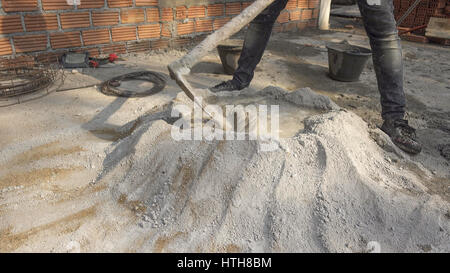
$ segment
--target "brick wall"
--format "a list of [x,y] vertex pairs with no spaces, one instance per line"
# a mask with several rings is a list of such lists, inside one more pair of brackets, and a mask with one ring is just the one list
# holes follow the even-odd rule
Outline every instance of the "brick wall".
[[[205,35],[222,26],[246,7],[251,4],[251,0],[95,0],[0,0],[0,56],[7,57],[14,57],[27,54],[38,55],[44,52],[51,53],[59,53],[70,50],[75,51],[88,50],[93,57],[101,54],[135,52],[161,48],[182,46],[192,41],[197,42]],[[274,29],[275,32],[299,30],[311,26],[316,26],[319,9],[319,0],[290,0],[287,6],[278,19]],[[81,1],[79,6],[67,5],[68,1],[74,2]]]

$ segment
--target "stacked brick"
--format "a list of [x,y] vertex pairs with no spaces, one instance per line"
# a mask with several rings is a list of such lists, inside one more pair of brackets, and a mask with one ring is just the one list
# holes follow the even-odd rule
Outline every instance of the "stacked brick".
[[[422,0],[419,4],[405,19],[400,26],[408,28],[416,27],[429,24],[430,17],[447,17],[450,15],[445,13],[446,6],[450,6],[450,0]],[[394,4],[395,16],[396,19],[400,18],[406,11],[416,0],[394,0]],[[424,33],[424,29],[417,32],[420,33]]]
[[[52,54],[68,51],[89,51],[93,57],[101,54],[135,52],[161,48],[182,46],[188,43],[197,42],[207,34],[221,27],[251,4],[252,0],[211,0],[207,1],[187,0],[180,6],[172,6],[163,0],[0,0],[0,55],[11,57],[27,54],[38,55],[43,53]],[[319,0],[290,0],[287,6],[278,19],[274,31],[290,31],[302,29],[309,26],[316,26],[319,9]],[[80,3],[80,5],[69,5],[70,2]]]
[[319,14],[319,10],[320,0],[289,0],[285,10],[281,12],[281,13],[274,28],[274,32],[282,32],[291,31],[302,30],[307,27],[313,27],[317,26],[317,19]]
[[[401,28],[409,29],[428,25],[431,17],[442,17],[446,18],[450,17],[450,14],[446,13],[446,7],[450,5],[450,0],[422,0],[418,5],[405,19],[400,25]],[[416,0],[394,0],[394,14],[396,19],[398,20]],[[430,40],[424,36],[425,32],[425,28],[421,28],[401,36],[406,40],[425,43]]]
[[440,0],[438,3],[434,13],[433,16],[437,17],[446,18],[450,17],[450,0]]

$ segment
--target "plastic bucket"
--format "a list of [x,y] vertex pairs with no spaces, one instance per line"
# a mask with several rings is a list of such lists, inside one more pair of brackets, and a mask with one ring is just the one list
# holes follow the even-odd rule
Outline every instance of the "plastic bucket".
[[347,82],[351,82],[358,81],[361,74],[369,59],[372,54],[371,50],[366,48],[352,45],[345,43],[332,43],[327,45],[328,52],[329,70],[329,76],[335,80]]
[[238,61],[240,57],[242,51],[243,45],[242,47],[242,42],[238,41],[232,41],[225,44],[221,44],[217,46],[218,51],[225,73],[232,75],[234,73],[238,66]]

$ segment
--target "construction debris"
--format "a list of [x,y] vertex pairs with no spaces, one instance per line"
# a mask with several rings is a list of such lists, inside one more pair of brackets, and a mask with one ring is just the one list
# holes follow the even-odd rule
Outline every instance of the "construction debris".
[[[396,20],[404,19],[399,23],[400,35],[406,40],[425,43],[430,40],[423,36],[425,35],[425,28],[430,24],[434,24],[433,21],[437,19],[439,20],[447,18],[450,18],[449,14],[445,12],[447,6],[450,6],[450,2],[447,0],[421,0],[418,4],[416,0],[394,0],[394,13]],[[435,38],[431,40],[446,44],[447,38],[443,38],[439,37],[438,39]],[[415,3],[417,6],[413,7]],[[426,35],[431,37],[432,35]]]
[[426,34],[424,34],[428,37],[432,37],[437,38],[446,39],[450,40],[450,17],[448,18],[442,18],[432,17],[426,29]]
[[105,58],[98,58],[90,57],[89,52],[77,53],[73,52],[69,52],[62,55],[61,60],[63,68],[89,68],[87,67],[97,68],[103,65],[110,63],[114,63],[119,57],[115,54],[111,54]]

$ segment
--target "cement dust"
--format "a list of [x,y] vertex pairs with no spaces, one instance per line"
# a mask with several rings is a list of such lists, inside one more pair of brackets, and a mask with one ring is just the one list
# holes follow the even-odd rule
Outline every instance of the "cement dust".
[[[282,138],[287,138],[292,137],[304,128],[304,120],[314,115],[322,114],[330,110],[339,108],[333,102],[324,96],[318,95],[308,88],[304,88],[289,95],[280,93],[280,89],[273,87],[269,87],[259,92],[252,91],[238,92],[228,92],[212,93],[207,90],[197,90],[196,93],[201,94],[205,105],[214,105],[220,107],[223,117],[221,117],[224,121],[228,118],[228,123],[222,122],[222,124],[228,124],[231,128],[228,129],[237,131],[238,125],[236,110],[233,116],[227,116],[227,109],[234,112],[240,105],[246,111],[248,106],[254,106],[254,112],[257,116],[251,116],[249,112],[245,112],[245,124],[244,133],[249,133],[249,122],[255,122],[257,131],[261,125],[260,114],[260,107],[264,107],[267,116],[263,118],[264,122],[267,127],[266,131]],[[194,104],[188,100],[182,93],[175,99],[175,104],[183,104],[191,107],[191,123],[195,122]],[[211,118],[206,114],[202,116],[202,123],[207,123]],[[277,128],[274,132],[271,127],[273,121],[277,121]],[[276,120],[273,119],[272,114],[276,114]],[[277,106],[275,113],[271,111]]]
[[223,99],[219,99],[215,102],[220,106],[223,106],[225,114],[226,110],[225,107],[228,106],[235,107],[233,106],[241,105],[245,107],[250,106],[254,106],[257,108],[260,106],[267,106],[267,121],[268,131],[271,131],[272,117],[271,110],[274,106],[278,106],[278,114],[276,117],[279,123],[278,132],[276,132],[280,137],[285,138],[292,137],[300,131],[304,129],[304,120],[309,117],[315,115],[326,112],[323,110],[306,107],[300,107],[290,102],[283,100],[278,100],[260,96],[250,97],[246,96],[244,97],[234,97]]
[[[386,146],[380,147],[374,139],[365,122],[354,114],[341,109],[328,99],[307,89],[303,89],[290,93],[278,88],[270,87],[259,92],[270,103],[275,98],[286,101],[300,108],[305,105],[323,113],[303,119],[304,128],[292,137],[280,139],[279,148],[268,153],[261,150],[261,142],[257,140],[227,141],[175,141],[169,136],[172,126],[163,119],[147,116],[131,135],[112,145],[107,152],[108,171],[98,183],[108,183],[112,199],[121,204],[137,204],[132,210],[139,220],[136,228],[131,226],[120,232],[121,236],[135,233],[137,228],[143,237],[133,251],[168,252],[211,252],[232,250],[239,252],[365,252],[374,244],[383,252],[423,252],[424,244],[430,252],[450,252],[449,203],[437,195],[431,195],[429,189],[422,182],[424,177],[431,177],[430,172],[410,160],[409,156],[399,151],[385,135],[376,131]],[[249,102],[239,92],[206,96],[208,101],[230,101]],[[421,177],[403,166],[411,163],[421,171]],[[190,100],[180,94],[175,103],[186,103]],[[125,247],[118,242],[117,249]],[[115,240],[114,234],[109,240]]]

